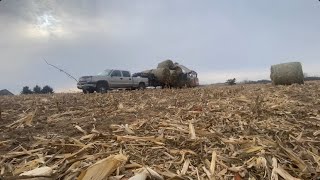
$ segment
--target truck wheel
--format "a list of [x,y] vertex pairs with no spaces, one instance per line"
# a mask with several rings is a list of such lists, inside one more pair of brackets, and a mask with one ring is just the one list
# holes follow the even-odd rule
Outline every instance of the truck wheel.
[[94,93],[94,89],[89,89],[88,92],[91,93],[89,94]]
[[145,83],[139,83],[139,90],[144,90],[146,88]]
[[89,92],[87,90],[83,90],[83,93],[86,94]]
[[96,91],[99,93],[106,93],[108,89],[108,87],[107,83],[103,82],[101,82],[97,84]]

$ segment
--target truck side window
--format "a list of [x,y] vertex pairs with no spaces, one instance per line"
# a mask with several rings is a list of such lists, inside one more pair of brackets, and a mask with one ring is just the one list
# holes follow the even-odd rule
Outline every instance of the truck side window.
[[124,77],[130,77],[130,73],[127,71],[122,71],[123,78]]
[[121,77],[121,72],[118,70],[114,70],[111,75],[112,76],[117,77]]

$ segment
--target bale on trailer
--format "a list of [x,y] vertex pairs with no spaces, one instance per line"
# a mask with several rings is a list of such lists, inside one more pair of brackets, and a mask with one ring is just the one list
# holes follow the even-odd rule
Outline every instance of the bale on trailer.
[[182,80],[181,76],[182,78],[183,73],[182,69],[178,66],[175,65],[173,69],[174,70],[170,70],[170,86],[173,87],[180,87],[179,83],[180,84],[182,84],[178,82]]
[[166,60],[164,61],[163,61],[159,63],[157,68],[167,68],[171,70],[175,67],[173,61],[171,60]]
[[159,63],[157,69],[148,70],[137,73],[134,75],[139,75],[144,77],[148,77],[149,81],[149,86],[154,86],[154,87],[159,86],[166,87],[164,86],[175,87],[182,87],[184,86],[193,87],[199,84],[198,83],[197,75],[191,75],[193,71],[178,63],[173,63],[173,61],[168,59]]
[[174,87],[178,87],[177,86],[179,79],[179,72],[175,70],[170,70],[170,84],[169,82],[170,86]]
[[177,71],[176,72],[177,75],[178,73],[178,75],[183,73],[183,70],[178,66],[174,66],[173,70]]
[[277,85],[290,85],[295,83],[299,84],[303,84],[304,82],[304,77],[301,63],[299,62],[288,62],[290,63],[285,63],[273,65],[271,67],[271,72],[270,77],[272,81],[272,84]]
[[170,81],[170,70],[167,68],[156,68],[158,69],[153,69],[151,72],[160,82],[165,84],[168,85]]
[[152,72],[152,69],[143,71],[141,72],[144,73],[148,74]]

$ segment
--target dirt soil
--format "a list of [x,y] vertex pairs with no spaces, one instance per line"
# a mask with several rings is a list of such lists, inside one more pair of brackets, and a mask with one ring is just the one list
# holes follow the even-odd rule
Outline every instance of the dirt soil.
[[0,179],[17,179],[21,173],[40,167],[47,166],[53,169],[53,173],[45,178],[52,179],[70,179],[77,177],[93,164],[102,159],[114,154],[123,154],[129,159],[109,176],[124,175],[121,179],[126,179],[134,174],[136,169],[148,166],[165,179],[264,179],[281,178],[316,179],[320,177],[320,82],[309,82],[304,85],[279,86],[261,85],[212,86],[189,89],[148,89],[144,91],[122,91],[103,94],[67,94],[4,96],[0,97]]

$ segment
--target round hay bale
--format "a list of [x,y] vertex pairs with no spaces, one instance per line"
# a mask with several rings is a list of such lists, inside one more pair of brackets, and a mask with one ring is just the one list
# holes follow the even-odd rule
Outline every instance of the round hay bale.
[[169,70],[173,70],[174,66],[173,61],[171,60],[167,60],[160,62],[157,67],[158,68],[168,68]]
[[183,73],[183,70],[178,66],[174,66],[174,68],[172,68],[176,71],[176,75],[177,73],[178,75]]
[[270,77],[272,81],[272,84],[277,85],[290,85],[295,83],[299,84],[303,84],[304,82],[304,77],[301,63],[299,62],[291,62],[289,63],[285,63],[273,65],[271,67],[271,72]]
[[151,72],[160,82],[166,84],[166,85],[169,84],[170,80],[170,70],[167,68],[156,68],[158,69],[153,69]]
[[179,79],[178,80],[179,76],[179,72],[175,70],[170,70],[170,84],[169,82],[170,86],[176,87],[178,83]]

